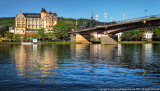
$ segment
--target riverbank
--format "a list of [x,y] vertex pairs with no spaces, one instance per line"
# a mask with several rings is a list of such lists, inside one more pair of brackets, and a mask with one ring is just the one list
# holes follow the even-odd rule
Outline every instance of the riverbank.
[[[83,43],[77,42],[38,42],[35,44],[81,44]],[[21,44],[21,42],[0,42],[0,44]]]
[[[144,43],[160,43],[160,41],[119,41],[118,44],[131,44]],[[37,42],[37,44],[85,44],[87,43],[77,42]],[[21,44],[21,42],[0,42],[0,44]],[[86,44],[91,44],[89,43],[94,44],[101,44],[101,42],[97,41],[99,42],[90,42]]]
[[124,43],[160,43],[160,41],[118,41],[118,43],[121,43],[119,44]]
[[21,42],[0,42],[0,44],[21,44]]

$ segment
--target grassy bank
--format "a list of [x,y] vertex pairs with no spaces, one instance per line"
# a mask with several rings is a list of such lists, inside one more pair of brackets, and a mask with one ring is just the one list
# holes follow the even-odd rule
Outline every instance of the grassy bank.
[[117,43],[160,43],[160,41],[120,41]]

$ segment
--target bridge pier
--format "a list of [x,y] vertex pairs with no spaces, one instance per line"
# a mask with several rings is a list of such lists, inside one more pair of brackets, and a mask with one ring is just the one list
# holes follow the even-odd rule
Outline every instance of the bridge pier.
[[118,44],[118,43],[117,40],[118,42],[117,38],[114,38],[108,35],[102,35],[101,38],[101,44]]
[[71,36],[71,42],[75,42],[86,43],[90,43],[90,34],[82,34],[84,35],[80,34],[76,33],[77,34],[73,34],[69,35]]
[[76,42],[76,34],[70,34],[70,38],[71,42]]

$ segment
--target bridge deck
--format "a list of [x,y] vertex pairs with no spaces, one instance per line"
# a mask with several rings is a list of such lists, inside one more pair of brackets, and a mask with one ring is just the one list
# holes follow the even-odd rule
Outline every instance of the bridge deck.
[[160,15],[152,15],[154,16],[149,16],[136,18],[127,20],[120,21],[116,22],[116,24],[105,25],[92,27],[93,28],[89,28],[77,31],[71,32],[69,33],[77,33],[87,31],[98,29],[104,29],[110,27],[121,25],[134,23],[146,21],[147,23],[147,21],[160,20]]

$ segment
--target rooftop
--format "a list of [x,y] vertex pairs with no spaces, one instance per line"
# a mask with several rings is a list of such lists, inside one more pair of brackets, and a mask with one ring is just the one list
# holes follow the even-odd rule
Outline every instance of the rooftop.
[[46,12],[46,11],[43,7],[41,11],[42,12]]
[[41,18],[41,14],[39,13],[23,13],[23,15],[27,18]]

